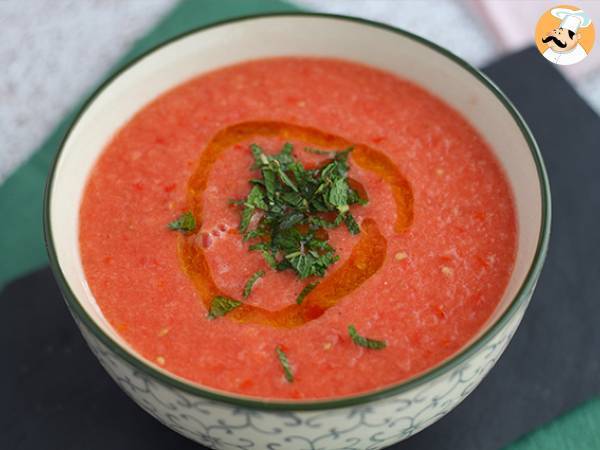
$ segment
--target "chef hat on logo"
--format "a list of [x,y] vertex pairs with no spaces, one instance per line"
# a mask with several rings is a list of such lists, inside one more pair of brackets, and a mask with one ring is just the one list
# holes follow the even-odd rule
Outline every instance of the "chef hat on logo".
[[566,8],[555,8],[551,10],[551,14],[561,20],[560,28],[566,29],[576,33],[579,28],[585,28],[591,24],[591,18],[582,10],[573,10]]

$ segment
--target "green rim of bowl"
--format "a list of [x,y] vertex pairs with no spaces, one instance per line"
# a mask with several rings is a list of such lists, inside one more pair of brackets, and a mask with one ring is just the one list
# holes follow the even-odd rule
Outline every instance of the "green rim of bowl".
[[[71,310],[93,335],[107,347],[139,371],[167,385],[190,394],[236,406],[261,410],[294,411],[323,410],[358,405],[396,395],[417,387],[444,374],[459,365],[479,350],[497,334],[526,301],[539,276],[546,256],[550,233],[551,202],[548,178],[538,146],[529,128],[517,110],[503,92],[483,73],[446,49],[412,33],[387,25],[367,20],[345,16],[314,13],[274,13],[240,17],[196,28],[181,34],[147,51],[127,64],[101,84],[80,109],[62,141],[49,173],[44,194],[44,233],[50,266],[60,286],[66,301]],[[101,93],[119,76],[139,61],[157,50],[189,35],[224,25],[268,17],[313,17],[355,22],[372,27],[390,31],[427,46],[451,60],[470,73],[494,94],[514,119],[528,145],[537,168],[542,200],[541,223],[535,255],[530,268],[517,294],[503,314],[475,341],[442,363],[412,378],[386,388],[337,399],[330,399],[306,401],[288,401],[247,397],[215,390],[172,377],[158,370],[120,345],[102,330],[83,308],[72,291],[59,264],[54,244],[50,220],[50,201],[56,168],[65,144],[80,118],[96,98]]]

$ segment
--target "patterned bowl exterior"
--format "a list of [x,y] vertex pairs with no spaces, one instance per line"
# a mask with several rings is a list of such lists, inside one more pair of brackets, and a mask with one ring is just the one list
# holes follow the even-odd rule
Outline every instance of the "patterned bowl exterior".
[[86,341],[103,366],[120,387],[139,405],[163,424],[183,435],[207,447],[218,450],[275,449],[296,450],[373,450],[383,448],[405,439],[435,422],[449,412],[470,394],[494,365],[507,346],[518,326],[531,297],[530,291],[527,299],[497,333],[486,344],[455,367],[416,387],[380,400],[368,401],[361,405],[311,411],[263,411],[207,399],[167,385],[148,374],[140,371],[106,346],[91,333],[82,322],[76,320]]

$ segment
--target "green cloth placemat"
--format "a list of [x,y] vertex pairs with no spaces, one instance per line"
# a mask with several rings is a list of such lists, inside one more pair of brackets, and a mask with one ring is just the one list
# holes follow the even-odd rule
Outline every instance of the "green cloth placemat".
[[[0,289],[15,278],[47,264],[41,223],[43,190],[48,168],[64,134],[76,114],[73,112],[67,115],[29,161],[11,175],[0,187],[0,212],[2,219],[0,223]],[[139,40],[129,53],[117,64],[112,73],[129,61],[155,45],[187,30],[221,20],[249,14],[280,11],[296,11],[296,7],[274,0],[189,0],[182,2],[146,36]],[[525,437],[507,448],[507,450],[561,450],[600,449],[600,400],[593,400],[588,403]]]
[[600,399],[595,399],[549,423],[537,430],[527,435],[505,448],[506,450],[600,450]]

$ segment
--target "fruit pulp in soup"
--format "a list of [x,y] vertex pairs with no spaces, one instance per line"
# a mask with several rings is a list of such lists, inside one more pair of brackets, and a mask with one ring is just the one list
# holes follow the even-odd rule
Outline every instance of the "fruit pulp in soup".
[[[87,281],[103,314],[118,333],[144,358],[183,378],[211,388],[263,398],[312,399],[346,396],[388,386],[431,368],[460,349],[482,328],[500,302],[514,263],[517,233],[514,206],[508,181],[485,141],[459,113],[419,86],[378,69],[342,60],[286,57],[251,61],[203,74],[168,91],[143,108],[116,133],[91,172],[80,210],[80,251]],[[277,153],[287,141],[294,146],[293,155],[308,168],[322,165],[328,156],[304,152],[305,147],[340,150],[340,146],[354,146],[348,160],[350,178],[360,186],[369,203],[350,208],[362,232],[353,235],[343,226],[328,230],[328,240],[339,256],[307,299],[307,306],[327,297],[335,300],[314,314],[294,305],[307,280],[292,272],[271,270],[259,251],[250,252],[239,231],[240,209],[229,201],[246,197],[256,176],[250,144],[259,144],[267,154]],[[244,307],[212,320],[207,317],[211,296],[218,294],[242,301]],[[171,230],[166,226],[188,210],[196,214],[196,228],[187,234]],[[349,335],[348,326],[353,324],[360,335],[386,342],[384,349],[371,349],[357,344]],[[242,300],[242,291],[250,276],[263,269],[248,298]],[[287,379],[277,349],[286,354],[293,380]],[[350,278],[362,272],[357,283]]]

